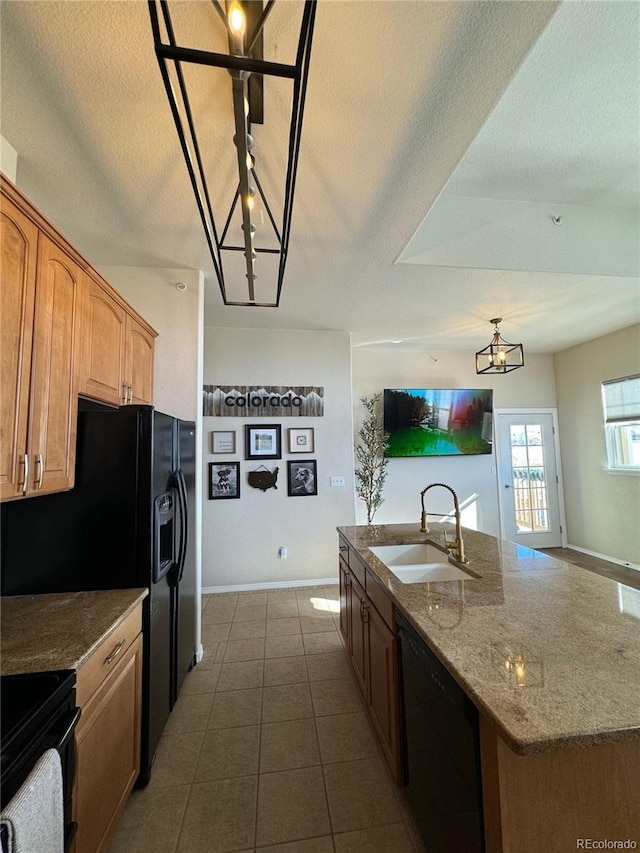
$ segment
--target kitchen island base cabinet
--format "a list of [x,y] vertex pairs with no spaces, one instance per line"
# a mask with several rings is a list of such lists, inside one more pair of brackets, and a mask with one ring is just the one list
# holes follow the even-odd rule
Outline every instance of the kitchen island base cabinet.
[[[140,769],[141,684],[142,670],[142,636],[139,632],[140,612],[139,607],[123,624],[118,634],[103,644],[79,671],[77,692],[82,711],[77,730],[77,776],[74,797],[74,818],[78,825],[73,848],[74,853],[105,853]],[[82,698],[92,689],[91,697],[85,702]]]
[[339,621],[340,631],[347,649],[349,649],[350,640],[349,629],[348,598],[348,587],[350,580],[348,565],[341,553],[339,557]]
[[367,667],[368,623],[367,601],[366,594],[354,577],[350,575],[348,587],[348,614],[350,641],[348,651],[351,665],[359,688],[366,702],[368,691]]
[[346,561],[341,555],[339,559],[340,594],[340,626],[354,676],[366,706],[372,726],[377,735],[382,750],[394,779],[400,783],[402,776],[400,729],[400,700],[397,639],[393,627],[393,605],[379,585],[369,575],[351,550]]
[[368,640],[369,663],[368,667],[369,689],[368,707],[370,718],[376,731],[385,756],[396,781],[401,779],[400,742],[400,731],[398,657],[397,639],[394,633],[390,630],[374,608],[369,607]]
[[579,848],[579,839],[629,841],[640,847],[640,740],[596,744],[590,747],[552,750],[520,756],[511,750],[488,721],[481,717],[481,737],[486,853],[560,853]]

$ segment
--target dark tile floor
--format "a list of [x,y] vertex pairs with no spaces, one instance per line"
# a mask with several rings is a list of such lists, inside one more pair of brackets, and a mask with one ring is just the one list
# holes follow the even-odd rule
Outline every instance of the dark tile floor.
[[254,853],[415,853],[422,850],[400,792],[389,777],[352,676],[337,625],[338,589],[319,588],[208,596],[204,600],[203,623],[204,659],[188,677],[161,741],[149,787],[132,793],[109,853]]

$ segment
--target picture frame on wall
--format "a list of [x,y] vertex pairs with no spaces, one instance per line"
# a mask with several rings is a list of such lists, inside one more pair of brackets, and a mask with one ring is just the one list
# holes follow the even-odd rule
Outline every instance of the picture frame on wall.
[[277,424],[265,425],[261,425],[245,424],[245,458],[249,460],[281,459],[281,426]]
[[231,454],[236,452],[236,434],[235,430],[225,430],[223,431],[213,431],[211,434],[211,452],[214,454]]
[[222,499],[235,499],[240,498],[240,462],[226,462],[222,463],[211,462],[209,465],[209,500]]
[[317,460],[296,460],[287,462],[288,469],[287,474],[288,496],[306,496],[317,495]]
[[292,454],[297,453],[311,453],[315,452],[314,443],[314,428],[290,428],[288,431],[288,452]]

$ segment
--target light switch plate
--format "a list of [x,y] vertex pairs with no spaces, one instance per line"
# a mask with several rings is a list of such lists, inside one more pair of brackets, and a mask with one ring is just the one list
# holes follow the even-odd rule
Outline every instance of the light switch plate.
[[345,476],[331,476],[330,483],[331,487],[345,487]]

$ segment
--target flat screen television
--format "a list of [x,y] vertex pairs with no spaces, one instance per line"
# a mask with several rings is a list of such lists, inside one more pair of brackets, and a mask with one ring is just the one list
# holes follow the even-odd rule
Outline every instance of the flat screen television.
[[389,444],[384,457],[421,457],[490,454],[492,450],[492,389],[385,389],[383,397],[383,414],[384,429],[389,435]]

